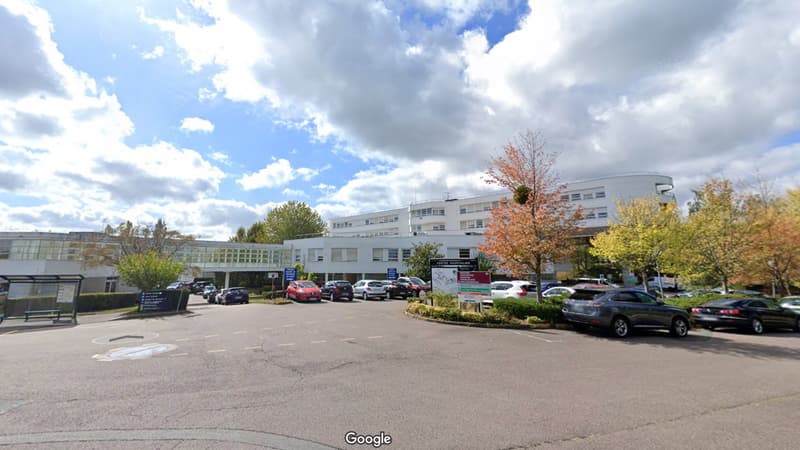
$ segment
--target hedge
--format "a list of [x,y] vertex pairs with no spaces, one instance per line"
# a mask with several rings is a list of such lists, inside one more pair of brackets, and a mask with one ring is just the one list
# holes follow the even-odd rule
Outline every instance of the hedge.
[[140,294],[137,292],[116,292],[114,293],[99,293],[81,294],[78,301],[78,312],[87,312],[128,307],[137,305],[139,300]]
[[561,307],[558,303],[539,303],[535,301],[518,299],[494,299],[492,308],[511,317],[522,320],[526,320],[529,316],[535,316],[550,323],[562,322]]

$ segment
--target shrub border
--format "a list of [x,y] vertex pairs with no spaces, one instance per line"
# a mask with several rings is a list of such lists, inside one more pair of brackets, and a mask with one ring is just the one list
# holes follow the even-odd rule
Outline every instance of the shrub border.
[[504,324],[498,324],[474,322],[469,322],[451,321],[425,317],[404,311],[404,314],[408,317],[419,320],[444,324],[448,325],[485,328],[512,329],[534,330],[535,329],[571,329],[570,324],[552,324],[545,322],[534,324],[514,324],[510,323]]

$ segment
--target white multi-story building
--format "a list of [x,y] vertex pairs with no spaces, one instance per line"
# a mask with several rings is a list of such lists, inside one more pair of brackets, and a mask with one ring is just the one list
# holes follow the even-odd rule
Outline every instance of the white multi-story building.
[[[407,269],[406,263],[415,244],[427,242],[440,244],[440,252],[447,258],[475,258],[484,239],[483,233],[491,217],[491,210],[507,193],[500,192],[479,197],[433,201],[413,204],[408,207],[333,219],[328,223],[329,236],[286,241],[282,245],[201,241],[191,241],[175,256],[204,277],[223,272],[226,286],[231,272],[252,272],[279,271],[296,263],[303,263],[306,271],[317,274],[319,281],[333,279],[384,278],[390,267],[403,274]],[[85,292],[117,290],[118,276],[112,267],[93,265],[83,257],[87,248],[108,247],[110,252],[118,252],[117,244],[99,233],[32,233],[0,232],[0,275],[37,275],[82,274],[87,278],[84,284]],[[674,202],[671,177],[652,174],[634,174],[599,178],[568,183],[562,199],[583,207],[582,236],[592,236],[614,221],[617,201],[657,195],[663,203]],[[556,266],[555,270],[570,270]]]
[[[338,218],[329,221],[328,225],[330,237],[439,236],[459,234],[481,234],[491,218],[491,209],[496,206],[502,198],[507,196],[508,192],[498,192],[478,197],[433,201],[411,204],[406,208],[402,208]],[[672,177],[652,174],[633,174],[591,179],[568,183],[562,198],[583,208],[584,216],[581,226],[588,229],[605,227],[615,214],[617,201],[647,196],[659,196],[662,202],[674,202]]]

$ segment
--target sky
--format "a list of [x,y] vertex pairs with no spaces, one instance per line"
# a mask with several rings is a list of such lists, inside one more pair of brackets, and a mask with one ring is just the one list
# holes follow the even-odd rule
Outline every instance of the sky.
[[305,201],[326,219],[405,206],[413,202],[478,195],[496,190],[484,180],[491,159],[521,131],[538,131],[557,158],[555,168],[563,182],[633,172],[652,172],[673,176],[678,203],[689,201],[693,190],[711,177],[727,177],[744,186],[757,178],[770,182],[776,192],[800,185],[800,2],[793,0],[560,1],[556,0],[328,0],[324,1],[100,0],[0,0],[0,231],[98,231],[126,220],[145,224],[164,218],[170,227],[201,239],[227,240],[240,225],[248,226],[287,200]]

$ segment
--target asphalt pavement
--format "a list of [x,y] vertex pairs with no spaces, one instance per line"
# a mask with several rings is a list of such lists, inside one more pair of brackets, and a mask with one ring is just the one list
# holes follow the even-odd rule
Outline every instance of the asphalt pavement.
[[382,434],[383,449],[646,448],[796,448],[800,431],[800,333],[775,332],[760,336],[734,332],[695,330],[683,340],[656,331],[619,340],[598,332],[578,333],[567,330],[528,331],[458,327],[404,317],[405,301],[370,301],[277,305],[208,305],[196,297],[190,305],[191,314],[135,320],[94,320],[73,327],[0,334],[0,445],[29,448],[376,448],[369,445],[348,445],[346,435],[366,442]]

